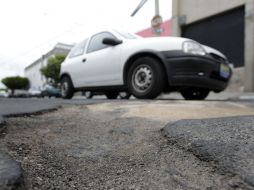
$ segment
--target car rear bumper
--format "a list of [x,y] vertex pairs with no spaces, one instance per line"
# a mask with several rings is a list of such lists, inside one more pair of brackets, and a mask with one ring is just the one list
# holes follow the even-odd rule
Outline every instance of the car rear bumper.
[[164,52],[163,55],[165,61],[165,65],[167,72],[168,80],[170,87],[177,88],[194,87],[203,88],[215,91],[223,91],[228,85],[230,79],[232,75],[232,70],[229,65],[225,60],[217,60],[209,56],[203,56],[193,55],[182,53],[177,52],[177,53],[168,52]]

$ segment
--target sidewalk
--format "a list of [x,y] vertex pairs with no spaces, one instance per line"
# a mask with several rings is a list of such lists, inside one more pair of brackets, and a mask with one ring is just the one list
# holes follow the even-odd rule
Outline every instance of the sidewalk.
[[[226,101],[235,101],[239,100],[248,101],[254,101],[254,93],[240,92],[225,92],[217,93],[211,92],[207,98],[206,99],[206,100],[210,100],[217,101],[215,100],[221,101],[225,100]],[[164,94],[159,97],[159,99],[179,100],[184,100],[180,93],[171,93],[169,94]]]

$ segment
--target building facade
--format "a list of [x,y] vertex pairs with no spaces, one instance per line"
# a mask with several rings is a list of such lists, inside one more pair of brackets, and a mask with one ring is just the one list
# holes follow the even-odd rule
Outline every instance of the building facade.
[[173,36],[180,36],[190,38],[199,41],[199,42],[213,47],[223,52],[232,62],[236,68],[244,67],[244,72],[243,77],[245,91],[254,91],[254,57],[253,53],[254,45],[254,0],[177,0],[173,0],[173,16],[172,20],[173,24]]
[[53,49],[31,64],[25,68],[25,76],[29,79],[30,83],[30,88],[36,89],[38,90],[42,90],[46,84],[46,78],[42,75],[40,71],[42,67],[45,67],[48,63],[48,59],[49,59],[58,54],[65,54],[67,55],[69,53],[73,46],[71,45],[60,43],[58,43]]
[[[163,22],[161,26],[161,27],[163,31],[160,36],[171,36],[172,34],[172,21],[170,20],[166,20],[168,21]],[[141,36],[146,38],[147,37],[157,37],[157,36],[154,31],[154,29],[150,27],[151,28],[148,28],[144,30],[140,31],[135,34],[137,34]]]

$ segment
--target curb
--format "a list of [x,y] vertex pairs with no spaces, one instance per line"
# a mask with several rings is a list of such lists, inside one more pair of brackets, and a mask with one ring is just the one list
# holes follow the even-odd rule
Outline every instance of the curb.
[[20,190],[24,190],[25,188],[22,171],[21,164],[11,158],[11,156],[4,152],[0,151],[0,189],[3,190],[9,190],[13,189]]

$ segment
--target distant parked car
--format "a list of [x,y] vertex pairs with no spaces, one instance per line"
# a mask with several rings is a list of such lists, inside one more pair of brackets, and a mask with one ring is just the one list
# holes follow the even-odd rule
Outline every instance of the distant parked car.
[[202,100],[206,98],[210,91],[219,92],[223,91],[227,87],[232,74],[232,70],[228,60],[222,53],[210,47],[205,46],[193,40],[184,38],[170,37],[141,38],[134,34],[112,30],[101,32],[91,36],[75,46],[71,51],[61,66],[61,79],[62,97],[66,99],[72,98],[74,92],[79,91],[106,92],[107,97],[116,98],[119,92],[127,91],[137,98],[146,99],[152,99],[157,97],[163,92],[180,92],[185,99],[190,100]]
[[0,97],[8,97],[10,95],[5,91],[0,91]]
[[29,96],[29,94],[27,90],[22,90],[16,89],[14,92],[14,94],[11,94],[10,92],[9,97],[12,98],[28,98]]
[[51,86],[47,86],[41,93],[41,96],[44,97],[50,97],[48,98],[53,97],[61,97],[61,89],[56,87]]
[[29,97],[42,97],[42,92],[39,90],[34,88],[30,88],[28,91],[29,95]]

